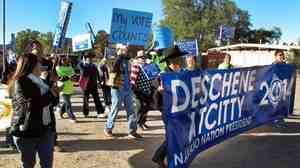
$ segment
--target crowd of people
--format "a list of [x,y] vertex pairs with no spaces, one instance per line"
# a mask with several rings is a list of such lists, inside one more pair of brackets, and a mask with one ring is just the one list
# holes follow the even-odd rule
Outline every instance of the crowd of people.
[[[116,44],[116,55],[111,58],[103,58],[98,65],[94,64],[94,55],[90,53],[82,56],[82,61],[77,65],[73,65],[68,55],[55,55],[47,57],[43,57],[41,44],[37,41],[32,41],[28,46],[25,53],[18,57],[16,67],[8,69],[6,79],[1,82],[8,85],[9,96],[12,100],[13,110],[13,114],[11,126],[7,131],[7,140],[9,145],[14,147],[21,153],[21,162],[23,168],[33,168],[36,161],[36,152],[39,156],[40,160],[40,164],[42,168],[49,168],[53,167],[53,153],[55,149],[60,150],[57,139],[55,111],[62,118],[66,118],[66,113],[71,123],[76,123],[76,115],[72,109],[72,97],[75,91],[74,85],[76,73],[74,69],[79,69],[80,73],[80,77],[78,82],[83,94],[83,103],[82,110],[84,117],[89,117],[89,97],[92,95],[95,105],[98,118],[108,118],[105,125],[104,134],[108,137],[114,137],[113,130],[119,112],[124,104],[127,116],[128,124],[128,139],[138,139],[143,137],[137,132],[138,128],[145,130],[149,128],[147,121],[147,115],[150,110],[158,110],[163,112],[163,100],[162,95],[164,90],[161,79],[159,79],[160,73],[170,72],[191,71],[202,68],[197,63],[196,57],[180,50],[177,46],[168,49],[152,51],[139,50],[134,58],[131,58],[128,53],[128,46],[121,44]],[[167,144],[165,140],[154,154],[153,161],[157,163],[160,167],[167,167]],[[219,69],[229,69],[235,67],[231,63],[231,56],[227,53],[223,63],[219,65]],[[284,63],[285,59],[283,51],[276,51],[275,56],[276,64]],[[158,73],[153,76],[146,72],[145,67],[151,64],[158,69]],[[102,104],[99,96],[99,89],[102,90],[104,101]],[[139,108],[134,108],[134,101],[139,101]]]

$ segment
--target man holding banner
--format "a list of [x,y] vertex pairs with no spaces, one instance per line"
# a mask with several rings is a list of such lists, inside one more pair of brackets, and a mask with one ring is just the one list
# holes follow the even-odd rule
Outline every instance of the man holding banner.
[[177,73],[170,73],[161,75],[164,91],[163,99],[164,103],[164,116],[166,128],[166,134],[167,140],[166,144],[169,168],[187,168],[195,157],[201,152],[229,138],[259,126],[285,117],[293,112],[296,76],[296,66],[288,64],[278,64],[274,65],[234,69],[198,71],[188,71]]
[[[182,56],[187,54],[187,52],[181,52],[177,45],[173,48],[166,49],[165,53],[165,57],[161,59],[161,62],[166,62],[167,64],[166,73],[169,72],[179,72],[182,70],[181,65],[182,60]],[[168,164],[167,163],[166,159],[167,155],[167,143],[165,140],[162,145],[158,148],[154,155],[152,160],[158,164],[162,168],[166,168]],[[155,94],[154,92],[156,99],[156,101],[158,101],[161,107],[158,108],[164,113],[163,109],[163,105],[164,101],[162,97],[162,93],[164,92],[164,88],[163,85],[160,85]],[[163,116],[163,120],[165,125],[166,125],[166,119],[164,114]]]

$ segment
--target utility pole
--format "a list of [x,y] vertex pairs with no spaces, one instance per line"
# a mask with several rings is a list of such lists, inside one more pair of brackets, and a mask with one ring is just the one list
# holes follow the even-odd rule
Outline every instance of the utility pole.
[[5,77],[6,67],[7,67],[6,64],[6,54],[5,56],[6,50],[6,44],[5,40],[6,36],[5,37],[6,31],[6,19],[5,21],[6,17],[6,0],[2,0],[3,2],[3,49],[2,47],[3,51],[2,49],[3,53],[3,63],[2,67],[3,65],[2,70],[2,79],[3,81]]

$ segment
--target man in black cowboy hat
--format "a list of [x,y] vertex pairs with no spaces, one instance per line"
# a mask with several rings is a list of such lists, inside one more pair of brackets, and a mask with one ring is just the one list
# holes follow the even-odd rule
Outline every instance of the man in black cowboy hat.
[[181,51],[178,46],[175,46],[175,47],[167,49],[164,52],[165,57],[162,58],[160,62],[165,62],[167,63],[166,72],[170,71],[173,72],[177,72],[181,70],[183,60],[182,56],[189,54],[186,52]]
[[[166,66],[165,72],[180,72],[182,69],[182,64],[183,60],[182,56],[188,54],[187,52],[181,52],[177,45],[176,47],[170,48],[165,50],[165,56],[166,57],[162,58],[160,62],[166,62],[167,64],[167,68]],[[155,162],[162,168],[167,168],[167,141],[165,140],[161,146],[157,149],[152,159]],[[163,103],[162,94],[164,90],[162,84],[158,87],[158,88],[156,92],[154,94],[155,98],[153,99],[157,101],[156,104],[158,108],[162,113],[163,111]],[[165,124],[164,116],[163,119],[163,120]]]

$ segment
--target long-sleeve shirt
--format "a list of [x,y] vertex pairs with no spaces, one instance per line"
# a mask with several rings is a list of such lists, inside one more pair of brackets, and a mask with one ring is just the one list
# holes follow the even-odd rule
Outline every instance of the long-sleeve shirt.
[[[64,78],[64,77],[71,78],[75,73],[73,68],[71,67],[73,66],[58,66],[56,67],[56,71],[58,75],[58,76]],[[63,94],[65,94],[69,95],[74,93],[74,89],[73,82],[69,79],[64,81],[63,82],[63,91],[62,89]]]
[[91,88],[97,87],[97,82],[99,81],[100,83],[100,75],[98,70],[96,66],[97,65],[92,64],[89,64],[79,63],[78,67],[80,70],[80,72],[81,76],[86,77],[90,78],[89,79],[89,81],[87,85],[87,89],[93,89]]

